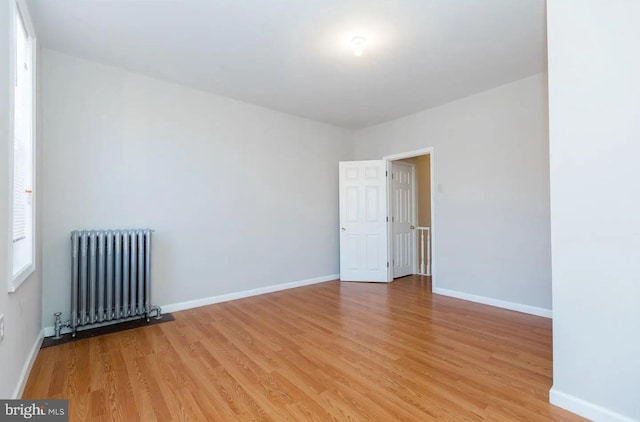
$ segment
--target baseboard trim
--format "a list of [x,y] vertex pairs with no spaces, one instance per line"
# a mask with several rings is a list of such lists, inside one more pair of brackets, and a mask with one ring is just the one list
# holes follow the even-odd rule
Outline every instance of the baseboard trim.
[[175,312],[228,301],[240,299],[263,294],[320,283],[339,279],[339,274],[332,274],[326,276],[275,285],[215,296],[172,304],[166,305],[162,305],[162,312]]
[[536,307],[487,297],[441,288],[434,288],[433,293],[465,300],[492,306],[529,314],[548,318],[552,318],[552,311],[548,309]]
[[[51,337],[55,335],[55,331],[53,326],[49,326],[43,328],[44,337]],[[61,329],[61,333],[64,334],[65,334],[72,331],[66,327]]]
[[[161,305],[162,312],[177,312],[183,310],[195,308],[208,305],[264,294],[288,289],[310,285],[339,279],[339,274],[331,274],[331,275],[309,279],[286,283],[268,286],[260,288],[231,293],[183,302],[165,305]],[[44,337],[54,337],[55,331],[53,326],[44,327]],[[61,331],[62,334],[70,333],[71,329],[67,327],[63,327]]]
[[13,395],[13,399],[20,399],[24,391],[30,373],[38,353],[39,349],[44,337],[43,330],[38,335],[29,353],[27,361],[26,361],[20,374],[19,380]]
[[551,404],[560,407],[578,415],[582,416],[588,419],[600,422],[637,422],[637,421],[628,417],[587,401],[566,393],[559,391],[552,387],[549,392],[549,400]]

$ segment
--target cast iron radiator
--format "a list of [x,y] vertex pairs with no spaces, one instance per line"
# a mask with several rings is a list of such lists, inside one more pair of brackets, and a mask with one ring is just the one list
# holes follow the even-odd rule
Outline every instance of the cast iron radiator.
[[71,315],[68,323],[61,323],[60,313],[56,313],[56,338],[60,337],[61,325],[68,325],[74,337],[78,327],[137,317],[144,317],[148,322],[151,313],[155,313],[158,319],[161,315],[160,307],[151,305],[151,251],[152,229],[129,229],[125,230],[74,231],[71,234]]

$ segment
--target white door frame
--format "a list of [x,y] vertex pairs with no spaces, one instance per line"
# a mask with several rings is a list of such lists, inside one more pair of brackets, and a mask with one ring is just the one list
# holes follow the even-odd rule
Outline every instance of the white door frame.
[[[387,162],[387,172],[391,173],[391,161],[423,155],[430,155],[430,196],[431,230],[431,263],[432,291],[436,290],[436,284],[437,280],[436,273],[436,262],[435,258],[436,254],[435,241],[436,236],[435,223],[436,219],[434,203],[435,185],[434,170],[435,166],[434,151],[433,147],[419,149],[385,156],[381,158]],[[388,233],[388,263],[392,260],[393,245],[390,244],[391,238],[391,233]],[[388,187],[387,190],[387,206],[389,210],[391,202],[390,191],[391,193],[391,178],[387,178]],[[387,276],[389,282],[393,281],[393,269],[389,268]],[[391,224],[388,224],[388,231],[391,231]]]
[[[418,226],[417,219],[418,214],[417,211],[417,168],[415,164],[410,162],[406,162],[401,160],[390,160],[390,170],[392,167],[393,163],[405,165],[411,168],[411,218],[413,227]],[[411,235],[412,242],[414,249],[412,252],[412,274],[417,274],[417,243],[416,230],[414,229]],[[388,213],[391,215],[393,211],[392,197],[393,193],[388,191]],[[391,247],[391,251],[389,254],[393,260],[393,238],[391,238],[388,243]],[[389,227],[389,232],[388,236],[393,236],[393,218]],[[388,182],[388,189],[393,189],[392,177]],[[393,272],[394,266],[393,262],[391,261],[392,277],[394,276]]]

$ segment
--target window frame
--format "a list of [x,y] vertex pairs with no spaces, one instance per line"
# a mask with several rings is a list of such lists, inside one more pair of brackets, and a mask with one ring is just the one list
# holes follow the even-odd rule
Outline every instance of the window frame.
[[[10,5],[10,73],[12,86],[9,93],[9,103],[10,117],[8,151],[9,166],[9,185],[8,234],[7,239],[8,245],[7,276],[9,293],[15,292],[29,277],[36,269],[36,217],[37,185],[36,174],[37,152],[36,148],[37,126],[37,68],[37,38],[27,6],[24,0],[11,0]],[[31,84],[31,110],[30,133],[26,142],[30,144],[31,156],[31,199],[29,221],[30,231],[25,238],[14,242],[13,237],[14,180],[15,117],[15,95],[17,47],[16,33],[18,15],[21,20],[30,46],[29,52],[31,64],[30,74]],[[18,272],[14,273],[16,252],[24,256],[25,263]],[[22,251],[17,251],[17,245],[23,249]]]

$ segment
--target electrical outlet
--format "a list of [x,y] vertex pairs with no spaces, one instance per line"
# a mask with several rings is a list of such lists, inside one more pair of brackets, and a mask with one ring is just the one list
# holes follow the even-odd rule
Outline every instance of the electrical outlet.
[[4,315],[2,314],[0,314],[0,340],[1,342],[4,338]]

